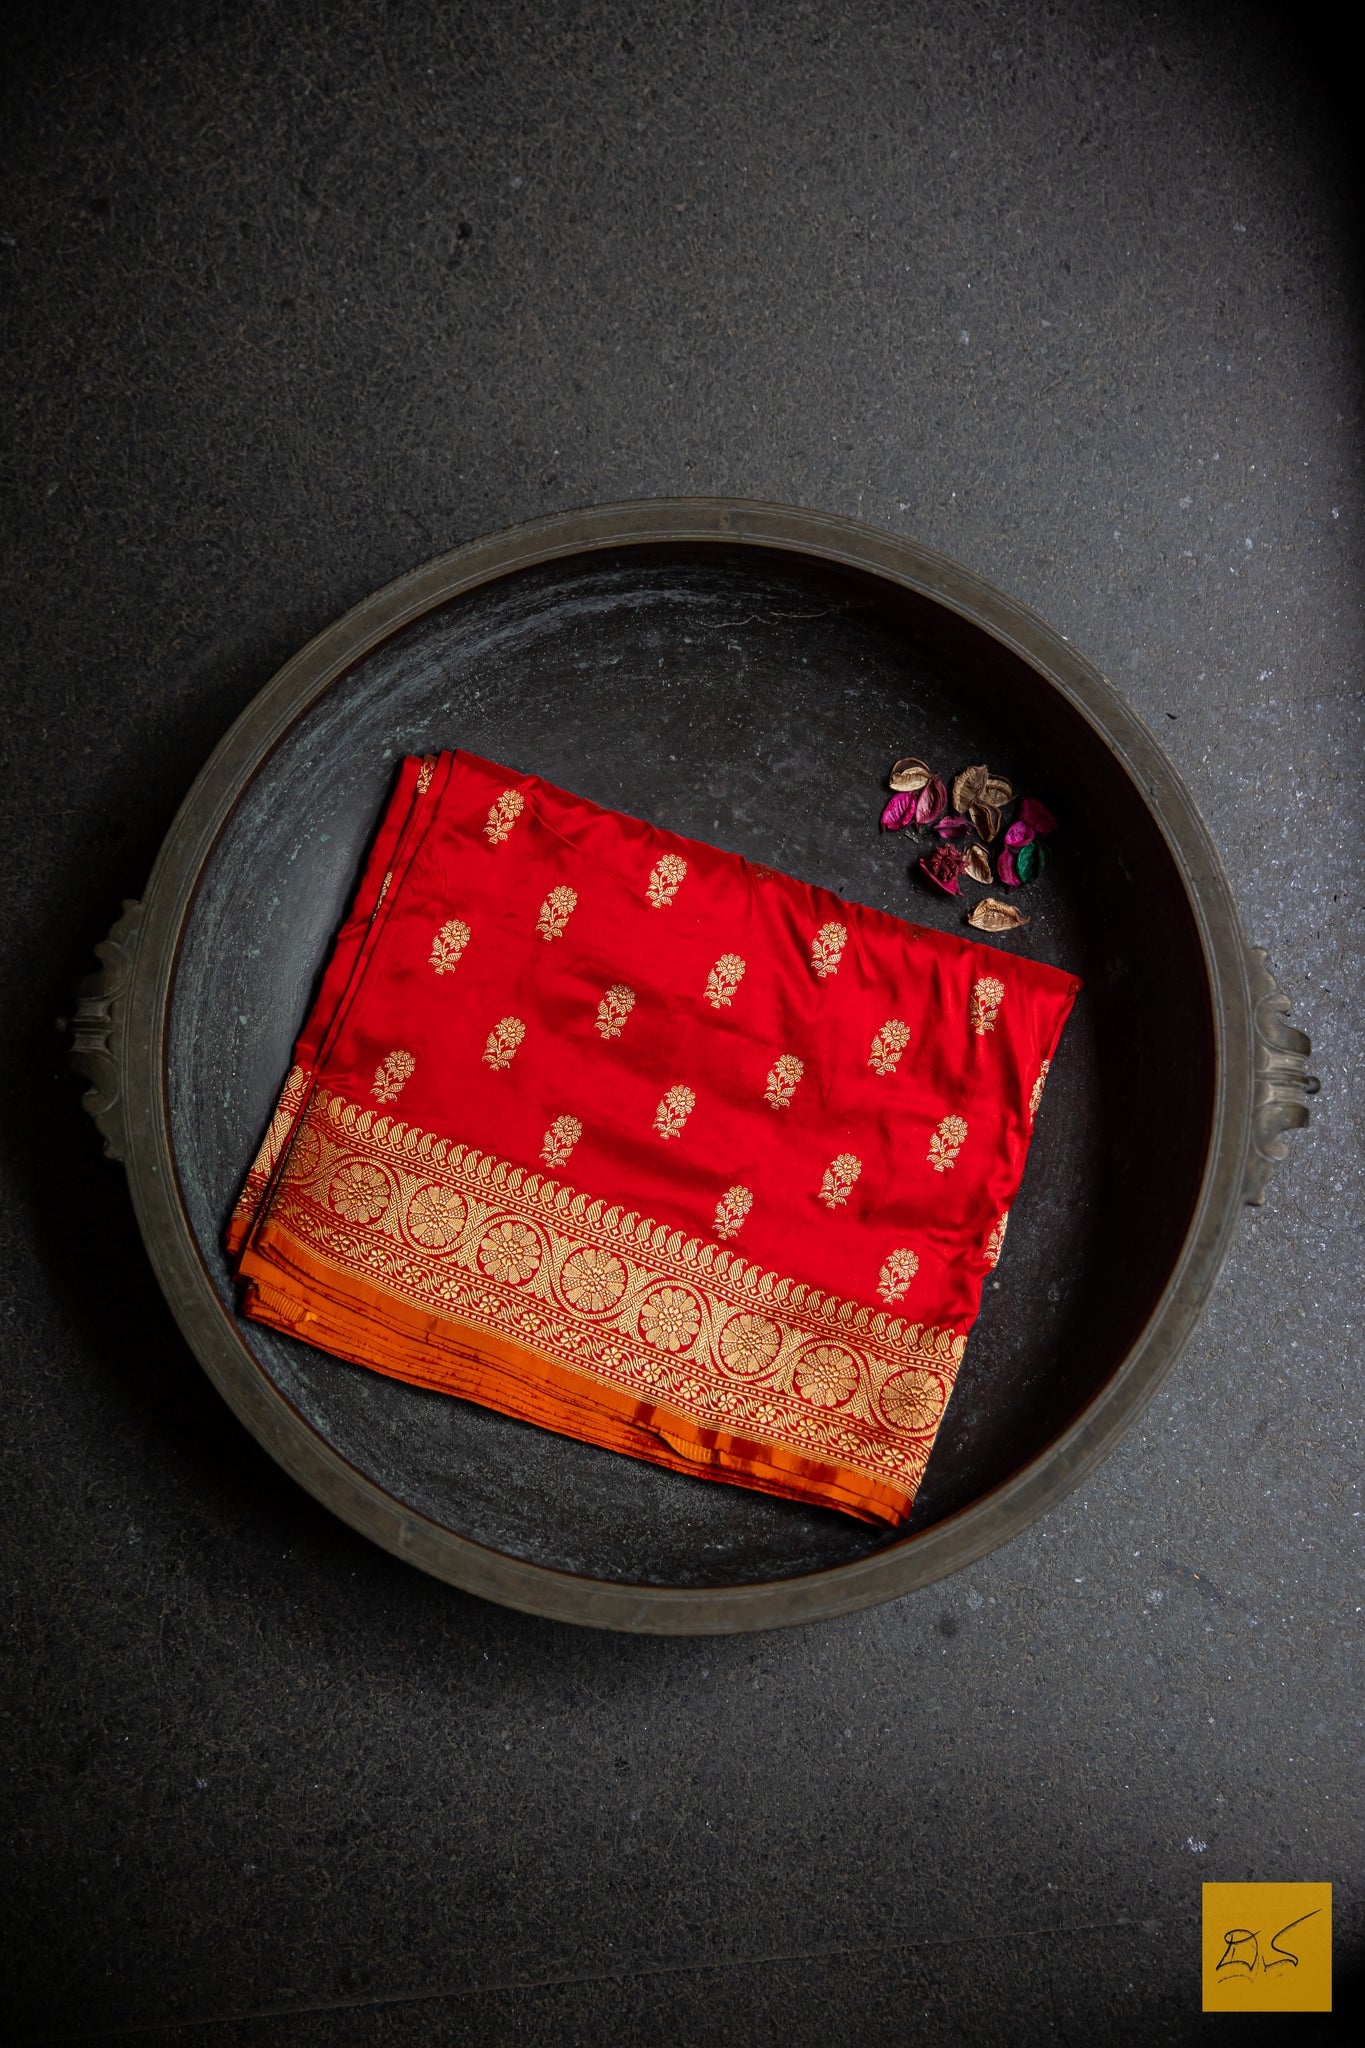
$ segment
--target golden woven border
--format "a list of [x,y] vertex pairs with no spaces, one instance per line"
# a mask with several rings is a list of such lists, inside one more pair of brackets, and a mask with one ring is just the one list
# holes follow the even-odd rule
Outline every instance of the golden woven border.
[[[814,1461],[840,1464],[914,1493],[966,1344],[952,1329],[915,1324],[756,1267],[727,1249],[539,1174],[319,1091],[314,1094],[289,1152],[269,1217],[317,1257],[456,1325],[504,1337],[645,1402],[669,1407],[699,1426],[778,1443]],[[274,1125],[253,1178],[274,1142]]]
[[270,1124],[254,1158],[233,1210],[229,1228],[232,1236],[245,1232],[266,1196],[272,1176],[294,1127],[307,1092],[312,1070],[296,1065],[291,1068],[277,1103]]

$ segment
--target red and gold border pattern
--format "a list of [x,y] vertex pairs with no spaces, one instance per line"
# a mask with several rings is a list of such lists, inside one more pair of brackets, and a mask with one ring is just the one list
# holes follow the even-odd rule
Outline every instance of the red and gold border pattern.
[[[297,1132],[269,1218],[324,1262],[453,1323],[498,1335],[648,1403],[670,1407],[700,1426],[777,1443],[915,1491],[966,1344],[954,1330],[916,1324],[755,1267],[733,1252],[530,1171],[317,1091]],[[253,1180],[276,1134],[274,1124]]]
[[249,1226],[267,1191],[275,1168],[293,1129],[306,1094],[311,1071],[295,1064],[289,1072],[265,1136],[252,1163],[232,1214],[229,1236],[230,1248],[234,1248]]

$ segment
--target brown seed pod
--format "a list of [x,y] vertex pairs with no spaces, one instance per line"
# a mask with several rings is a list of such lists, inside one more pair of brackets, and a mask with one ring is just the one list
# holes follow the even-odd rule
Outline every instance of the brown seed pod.
[[964,858],[963,873],[974,882],[985,885],[994,880],[990,856],[984,846],[976,845],[969,850]]
[[954,780],[952,792],[953,811],[960,814],[967,813],[971,804],[979,800],[989,776],[989,771],[983,763],[963,769]]
[[931,778],[933,772],[924,762],[915,757],[905,757],[894,765],[889,778],[889,785],[892,791],[904,791],[919,792]]
[[966,921],[976,929],[996,934],[1018,929],[1030,920],[1011,906],[991,897],[985,897],[975,904]]
[[967,814],[973,827],[983,841],[992,841],[999,833],[1002,821],[1000,810],[992,805],[983,801],[974,801],[969,804]]
[[977,800],[988,804],[997,809],[1002,809],[1013,800],[1014,790],[1010,780],[1000,775],[992,773],[987,776],[984,785],[977,795]]

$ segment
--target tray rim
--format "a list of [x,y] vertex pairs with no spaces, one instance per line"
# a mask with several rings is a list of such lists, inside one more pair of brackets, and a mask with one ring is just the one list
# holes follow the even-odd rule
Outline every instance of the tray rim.
[[[752,501],[690,497],[631,500],[536,518],[448,550],[363,599],[290,658],[230,726],[191,787],[163,842],[145,892],[136,951],[124,997],[118,1063],[129,1188],[152,1267],[191,1350],[238,1419],[288,1473],[350,1526],[430,1574],[498,1603],[551,1619],[633,1633],[724,1634],[829,1618],[898,1597],[968,1565],[1015,1536],[1063,1498],[1109,1454],[1170,1373],[1215,1283],[1236,1221],[1251,1142],[1255,1086],[1254,997],[1246,943],[1225,869],[1188,791],[1152,733],[1093,663],[1034,611],[935,549],[836,514]],[[183,1207],[171,1142],[165,1042],[178,955],[203,869],[248,783],[287,732],[347,669],[413,620],[487,583],[563,558],[648,545],[706,543],[784,553],[869,574],[944,606],[1015,652],[1055,687],[1117,757],[1145,800],[1183,881],[1209,981],[1213,1043],[1213,1099],[1206,1159],[1189,1226],[1160,1298],[1117,1371],[1063,1434],[1007,1480],[958,1512],[865,1558],[794,1577],[707,1588],[664,1587],[585,1577],[488,1548],[407,1507],[337,1453],[263,1372],[219,1297]]]

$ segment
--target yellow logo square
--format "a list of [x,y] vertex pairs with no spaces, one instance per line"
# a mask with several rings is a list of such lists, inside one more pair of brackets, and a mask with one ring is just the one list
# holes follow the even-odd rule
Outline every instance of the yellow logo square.
[[1204,2012],[1331,2011],[1331,1883],[1207,1883],[1203,1885],[1202,1978]]

